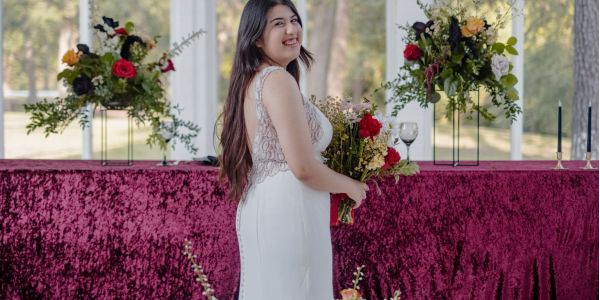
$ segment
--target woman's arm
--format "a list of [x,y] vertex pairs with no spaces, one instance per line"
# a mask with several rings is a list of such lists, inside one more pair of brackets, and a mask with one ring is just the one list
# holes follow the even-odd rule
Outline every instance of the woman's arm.
[[269,75],[265,81],[262,93],[262,100],[266,108],[277,134],[287,162],[290,169],[297,178],[314,189],[334,193],[346,193],[352,198],[365,198],[360,196],[368,189],[366,185],[330,169],[314,157],[308,123],[305,112],[301,95],[297,83],[289,73],[283,70],[276,70]]

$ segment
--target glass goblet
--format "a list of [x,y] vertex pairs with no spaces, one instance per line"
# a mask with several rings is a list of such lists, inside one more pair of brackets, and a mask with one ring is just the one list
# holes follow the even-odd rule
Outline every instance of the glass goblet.
[[409,157],[410,146],[414,141],[416,138],[418,134],[418,128],[417,123],[413,122],[402,122],[401,124],[400,122],[399,135],[400,139],[406,144],[407,148],[407,162],[410,163],[410,155]]
[[[171,121],[162,121],[160,125],[159,133],[160,135],[164,140],[166,144],[166,147],[168,147],[170,141],[174,136],[174,131],[173,122]],[[167,160],[166,159],[166,149],[163,153],[163,161],[159,164],[162,166],[168,166],[169,164]]]

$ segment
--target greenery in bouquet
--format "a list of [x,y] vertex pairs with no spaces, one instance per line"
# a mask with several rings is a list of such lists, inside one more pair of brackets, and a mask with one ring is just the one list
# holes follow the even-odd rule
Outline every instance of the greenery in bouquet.
[[[330,144],[323,154],[327,166],[335,171],[360,181],[364,182],[376,176],[394,176],[397,183],[400,175],[412,175],[419,171],[418,165],[413,162],[409,163],[405,160],[401,160],[400,154],[394,148],[399,142],[398,133],[399,127],[394,118],[386,118],[379,113],[375,113],[377,107],[366,99],[357,104],[353,104],[350,100],[343,100],[339,98],[328,97],[324,100],[318,101],[312,96],[311,101],[325,114],[332,124],[333,134]],[[344,194],[333,194],[332,199],[332,215],[331,221],[332,225],[353,223],[353,201]]]
[[192,32],[179,43],[174,43],[173,48],[162,54],[159,59],[151,60],[147,57],[156,46],[158,36],[152,37],[137,32],[133,23],[127,22],[123,27],[119,26],[119,22],[107,17],[102,17],[102,22],[93,20],[95,33],[98,40],[98,50],[92,51],[86,44],[78,44],[76,49],[67,50],[61,61],[68,66],[57,75],[57,80],[62,81],[66,89],[66,96],[51,100],[45,99],[36,103],[25,105],[25,111],[31,114],[27,128],[29,133],[42,127],[46,135],[60,133],[78,116],[81,127],[90,126],[91,120],[87,108],[89,103],[93,112],[100,106],[109,109],[126,109],[129,116],[135,120],[137,126],[149,124],[152,130],[146,141],[150,145],[157,145],[165,151],[167,144],[160,134],[164,123],[172,124],[173,147],[178,139],[188,150],[194,153],[198,150],[191,141],[199,132],[199,127],[192,122],[183,120],[178,116],[181,111],[180,107],[173,105],[167,100],[163,74],[176,70],[171,59],[202,34],[203,30]]
[[399,27],[407,33],[404,39],[406,46],[404,53],[405,64],[401,67],[398,75],[393,81],[384,83],[384,87],[392,90],[392,97],[387,101],[395,104],[393,115],[411,101],[416,101],[423,107],[427,107],[429,103],[437,103],[441,97],[440,90],[448,96],[446,110],[448,118],[454,110],[466,114],[469,118],[477,110],[486,120],[492,120],[496,117],[484,106],[477,103],[470,92],[478,92],[481,87],[489,94],[493,106],[502,108],[507,119],[514,121],[521,110],[515,101],[520,99],[515,86],[518,81],[512,72],[513,66],[506,55],[519,55],[515,47],[518,39],[511,37],[505,42],[498,41],[498,31],[505,26],[507,17],[514,7],[514,1],[507,3],[505,12],[498,11],[495,22],[491,23],[485,18],[485,14],[479,13],[480,0],[473,0],[471,5],[461,5],[468,1],[434,0],[433,4],[427,5],[417,1],[429,21],[416,23]]

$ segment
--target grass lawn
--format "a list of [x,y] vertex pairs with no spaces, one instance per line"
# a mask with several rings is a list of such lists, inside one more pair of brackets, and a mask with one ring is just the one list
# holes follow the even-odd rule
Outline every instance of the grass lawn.
[[[82,147],[82,140],[81,129],[78,123],[74,122],[61,134],[44,137],[44,133],[40,130],[27,135],[26,126],[29,121],[29,116],[22,112],[5,112],[5,157],[11,159],[79,159]],[[510,160],[510,129],[480,127],[480,160]],[[555,135],[546,135],[531,133],[524,133],[522,147],[523,159],[530,160],[555,160],[556,139]],[[113,116],[109,118],[108,128],[109,132],[108,149],[109,159],[127,159],[127,121],[126,116]],[[162,151],[156,147],[152,148],[145,144],[145,140],[151,130],[147,127],[137,128],[134,123],[133,139],[134,160],[162,160]],[[438,146],[437,159],[451,159],[452,135],[452,127],[447,125],[441,125],[436,128],[436,145]],[[467,160],[475,157],[476,141],[476,126],[461,126],[461,160]],[[93,159],[100,159],[100,119],[98,115],[93,122]],[[570,139],[563,137],[563,150],[568,158],[571,150]]]

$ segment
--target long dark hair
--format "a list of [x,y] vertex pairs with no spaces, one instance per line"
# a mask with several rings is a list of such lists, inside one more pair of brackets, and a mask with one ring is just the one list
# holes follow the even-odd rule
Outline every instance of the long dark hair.
[[[248,183],[248,175],[252,166],[251,150],[248,146],[249,137],[247,135],[244,114],[244,100],[247,88],[262,62],[268,59],[260,49],[256,46],[256,42],[261,38],[267,24],[267,14],[270,8],[280,4],[288,6],[298,18],[298,22],[302,27],[302,21],[293,3],[289,0],[250,0],[245,6],[241,18],[238,33],[235,55],[231,73],[228,93],[223,113],[223,125],[220,139],[222,150],[220,161],[221,168],[220,175],[221,180],[227,177],[229,184],[229,198],[234,201],[239,202]],[[286,69],[299,83],[300,73],[300,66],[297,58],[287,65]],[[301,46],[299,58],[308,69],[313,61],[311,53]]]

